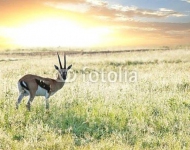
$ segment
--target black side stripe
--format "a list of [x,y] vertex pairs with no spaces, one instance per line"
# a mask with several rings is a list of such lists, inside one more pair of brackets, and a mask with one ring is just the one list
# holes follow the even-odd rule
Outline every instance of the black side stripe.
[[20,85],[27,90],[29,90],[27,83],[23,82],[25,81],[20,81]]
[[50,85],[49,85],[45,83],[44,82],[44,81],[36,79],[35,79],[37,84],[42,88],[48,91],[49,94],[50,90]]

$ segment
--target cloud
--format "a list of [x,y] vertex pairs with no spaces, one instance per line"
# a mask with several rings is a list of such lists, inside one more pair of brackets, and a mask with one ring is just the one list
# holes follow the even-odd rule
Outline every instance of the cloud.
[[[140,8],[136,6],[125,6],[118,4],[112,4],[108,1],[92,0],[66,0],[62,1],[59,0],[51,2],[50,1],[45,3],[46,6],[52,7],[57,9],[61,9],[74,12],[81,13],[83,17],[88,16],[88,22],[92,22],[92,24],[108,27],[112,32],[114,37],[121,38],[121,41],[128,36],[135,38],[136,37],[140,37],[143,39],[149,37],[157,39],[156,43],[161,39],[169,38],[174,39],[181,39],[185,38],[187,42],[190,38],[189,39],[190,30],[189,32],[190,23],[179,23],[159,22],[159,20],[170,17],[177,18],[186,16],[185,14],[176,11],[169,8],[164,8],[164,7],[156,9],[148,9]],[[156,22],[149,22],[146,20],[151,20],[152,18]],[[122,37],[119,36],[122,35]],[[167,39],[166,42],[167,44]]]
[[[60,9],[77,12],[88,13],[93,14],[93,16],[104,16],[104,18],[109,17],[111,17],[111,19],[123,20],[127,20],[127,18],[137,17],[150,18],[158,18],[177,17],[181,17],[186,16],[186,15],[176,11],[170,9],[164,8],[160,8],[159,10],[145,9],[139,8],[135,6],[125,6],[118,4],[112,4],[106,1],[98,0],[72,0],[58,1],[60,0],[56,1],[46,2],[44,4],[48,6]],[[123,17],[118,18],[118,14]]]
[[100,7],[105,6],[103,7],[108,6],[108,2],[107,1],[93,0],[87,0],[85,1],[93,6],[102,6]]
[[180,1],[186,1],[184,2],[190,3],[190,0],[182,0]]
[[155,18],[159,18],[172,17],[170,16],[176,17],[180,17],[185,16],[185,15],[179,12],[177,12],[173,10],[165,8],[161,8],[158,10],[145,9],[139,8],[135,6],[124,6],[117,4],[110,4],[106,1],[92,0],[86,0],[87,3],[93,6],[94,12],[98,10],[100,13],[100,10],[103,15],[104,13],[108,15],[113,16],[116,14],[120,14],[126,17],[140,17]]
[[83,3],[72,3],[66,2],[68,3],[56,2],[45,2],[44,5],[56,8],[57,9],[61,9],[69,11],[76,12],[84,13],[88,11],[89,10],[89,6],[87,4]]

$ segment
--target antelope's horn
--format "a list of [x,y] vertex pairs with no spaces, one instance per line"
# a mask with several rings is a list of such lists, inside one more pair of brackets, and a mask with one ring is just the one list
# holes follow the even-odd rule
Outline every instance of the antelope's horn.
[[64,69],[66,69],[66,56],[64,52]]
[[62,66],[60,58],[58,53],[57,53],[60,66],[61,70],[62,68]]

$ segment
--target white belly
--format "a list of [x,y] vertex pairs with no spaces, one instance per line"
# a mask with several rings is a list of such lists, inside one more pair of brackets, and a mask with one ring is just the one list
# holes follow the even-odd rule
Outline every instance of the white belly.
[[38,87],[38,88],[36,92],[36,96],[47,96],[48,94],[47,90],[44,89],[39,86]]

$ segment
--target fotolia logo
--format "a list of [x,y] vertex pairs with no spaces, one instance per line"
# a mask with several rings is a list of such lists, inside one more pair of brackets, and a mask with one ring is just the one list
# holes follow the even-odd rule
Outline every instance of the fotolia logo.
[[105,69],[97,70],[92,70],[92,69],[88,67],[84,67],[82,70],[81,74],[79,73],[74,72],[73,70],[69,71],[67,80],[65,81],[68,82],[73,82],[77,80],[79,76],[82,80],[84,82],[90,82],[94,83],[99,82],[105,83],[107,82],[111,83],[120,82],[134,83],[138,81],[138,75],[137,71],[127,71],[125,68],[124,70],[121,66],[118,70],[110,71],[106,71]]

